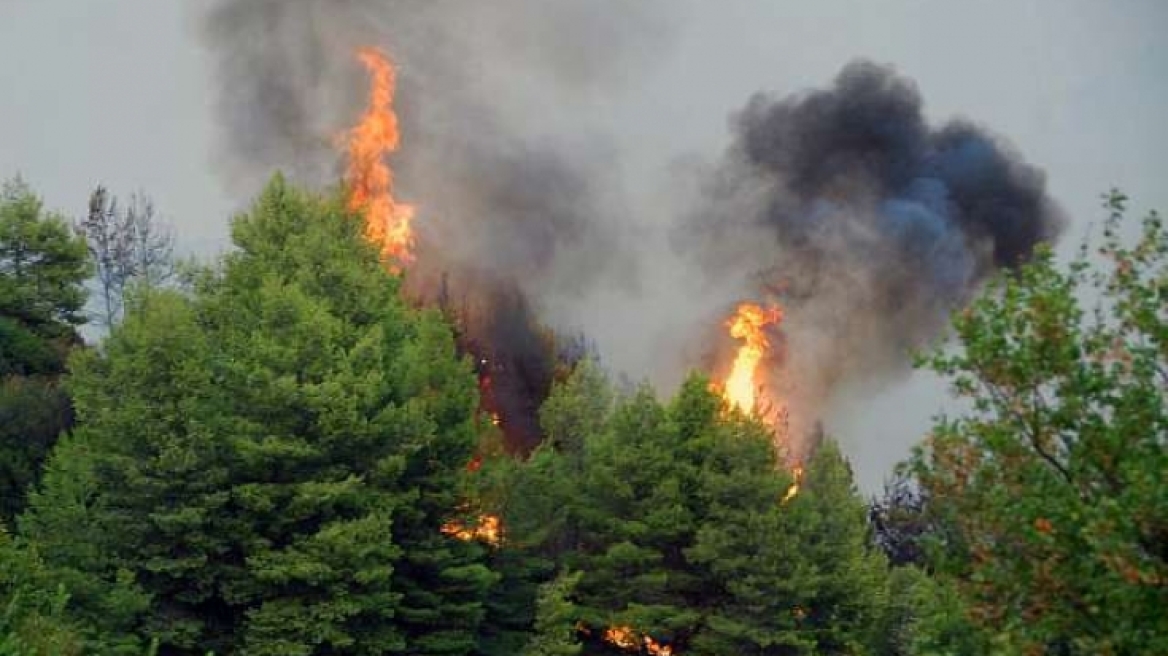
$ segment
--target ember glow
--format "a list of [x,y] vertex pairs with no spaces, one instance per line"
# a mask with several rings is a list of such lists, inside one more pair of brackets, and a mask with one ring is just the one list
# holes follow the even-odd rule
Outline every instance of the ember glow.
[[652,656],[673,656],[674,652],[670,646],[658,642],[649,636],[640,634],[628,626],[619,626],[606,629],[604,635],[604,641],[623,650],[639,653],[646,653]]
[[770,350],[771,345],[767,335],[768,327],[777,325],[782,319],[782,310],[777,306],[764,307],[754,303],[741,303],[726,325],[732,338],[744,340],[737,352],[729,375],[723,387],[723,396],[730,405],[748,414],[752,413],[756,410],[758,392],[761,386],[759,366]]
[[448,522],[441,527],[441,533],[463,541],[480,541],[493,546],[497,546],[501,543],[502,535],[502,527],[500,518],[493,515],[480,515],[475,524],[471,525],[458,521]]
[[396,74],[394,66],[386,54],[377,48],[367,47],[358,51],[358,59],[369,72],[371,86],[368,105],[356,126],[347,135],[348,164],[346,180],[349,187],[349,204],[351,211],[364,213],[366,237],[372,242],[380,246],[383,256],[392,261],[395,268],[412,262],[415,238],[411,224],[414,216],[414,207],[397,202],[393,195],[394,175],[385,158],[398,149],[400,141],[398,122],[393,106],[396,87]]
[[784,504],[796,497],[799,492],[801,483],[803,477],[804,471],[803,467],[797,465],[792,469],[793,481],[781,499],[781,503]]

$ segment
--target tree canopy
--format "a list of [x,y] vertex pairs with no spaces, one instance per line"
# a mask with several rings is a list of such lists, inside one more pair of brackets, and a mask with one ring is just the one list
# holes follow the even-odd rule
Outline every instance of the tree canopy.
[[1114,192],[1105,199],[1109,217],[1098,249],[1085,249],[1071,265],[1062,268],[1048,250],[1013,277],[1002,278],[955,321],[958,347],[935,354],[925,364],[949,378],[955,391],[972,409],[965,415],[941,419],[910,465],[928,500],[928,513],[953,530],[932,537],[932,565],[961,592],[971,618],[993,636],[995,653],[1118,654],[1168,653],[1168,486],[1168,266],[1168,234],[1158,213],[1148,214],[1133,245],[1122,239],[1126,198]]
[[[191,296],[162,291],[145,295],[102,348],[75,357],[70,385],[79,421],[21,526],[48,561],[98,591],[128,577],[148,605],[126,615],[82,606],[94,635],[124,632],[159,639],[164,653],[316,654],[467,653],[473,641],[479,597],[491,580],[480,564],[478,547],[443,536],[438,529],[453,511],[457,477],[475,444],[475,383],[468,364],[456,357],[450,332],[434,315],[408,310],[397,295],[397,283],[361,237],[360,224],[338,199],[309,197],[276,178],[249,213],[234,220],[233,237],[239,250],[203,276]],[[79,531],[91,548],[78,548]]]
[[4,184],[0,194],[0,375],[58,374],[62,371],[68,347],[78,339],[75,328],[85,321],[81,310],[87,300],[83,284],[90,271],[85,241],[72,233],[67,221],[59,215],[46,212],[41,201],[24,182],[18,179]]
[[23,185],[10,184],[0,204],[0,446],[0,656],[372,655],[521,656],[1112,655],[1168,652],[1168,512],[1165,402],[1168,383],[1168,237],[1157,214],[1148,215],[1133,245],[1121,238],[1125,198],[1111,194],[1102,245],[1063,267],[1049,251],[994,283],[955,319],[954,339],[921,362],[948,377],[967,411],[940,419],[879,502],[864,503],[839,444],[824,438],[794,467],[772,427],[727,405],[701,374],[690,375],[671,399],[661,400],[650,386],[615,386],[594,359],[570,359],[538,412],[540,445],[529,454],[508,453],[487,414],[473,368],[441,312],[415,308],[341,194],[308,194],[277,176],[231,230],[235,250],[170,290],[148,285],[127,297],[125,316],[94,349],[76,346],[88,266],[84,244]]
[[525,463],[506,465],[501,492],[495,491],[506,529],[504,545],[580,573],[572,588],[573,618],[586,654],[661,649],[690,654],[840,654],[861,652],[869,642],[888,574],[882,557],[868,540],[865,505],[856,492],[846,463],[829,441],[808,464],[798,494],[793,494],[794,478],[780,463],[771,430],[756,420],[730,411],[700,375],[689,379],[673,401],[663,406],[646,387],[625,396],[616,395],[593,365],[585,364],[552,392],[541,415],[550,440]]

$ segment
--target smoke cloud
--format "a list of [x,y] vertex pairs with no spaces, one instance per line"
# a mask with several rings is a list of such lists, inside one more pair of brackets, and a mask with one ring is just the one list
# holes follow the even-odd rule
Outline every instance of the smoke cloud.
[[730,286],[743,279],[756,295],[778,298],[787,308],[787,346],[773,383],[792,405],[792,430],[805,434],[838,385],[877,381],[907,371],[909,353],[939,336],[950,313],[966,302],[990,273],[1022,264],[1040,243],[1056,238],[1064,224],[1060,211],[1046,193],[1044,176],[999,138],[973,123],[957,120],[932,128],[923,117],[921,97],[912,81],[883,66],[859,60],[846,66],[829,88],[781,99],[757,94],[733,120],[733,143],[724,161],[714,170],[701,211],[676,235],[679,245],[716,285]]
[[791,409],[791,435],[808,435],[839,390],[886,380],[908,372],[908,353],[941,335],[949,313],[964,304],[992,272],[1017,266],[1062,229],[1061,213],[1046,192],[1044,176],[999,137],[967,120],[929,125],[915,84],[889,68],[862,61],[847,65],[829,87],[784,98],[758,94],[732,118],[731,145],[720,161],[666,174],[665,194],[630,194],[621,172],[622,148],[586,110],[590,99],[630,93],[667,54],[679,14],[670,0],[642,0],[603,12],[594,0],[500,0],[488,4],[455,0],[219,0],[207,11],[202,34],[216,63],[224,180],[246,199],[278,168],[305,185],[329,186],[342,177],[338,138],[361,111],[367,81],[353,54],[360,45],[383,46],[397,63],[402,146],[393,163],[399,200],[417,206],[418,260],[407,272],[407,286],[423,299],[453,308],[463,319],[464,345],[476,354],[514,448],[528,450],[539,437],[535,411],[553,378],[555,348],[543,326],[595,339],[606,365],[668,387],[691,367],[718,372],[732,346],[722,323],[737,302],[775,300],[787,309],[766,386]]
[[337,142],[362,108],[368,82],[354,55],[359,46],[376,45],[388,51],[398,67],[398,111],[403,137],[402,149],[393,162],[399,200],[418,206],[418,257],[406,281],[412,293],[429,301],[471,299],[465,339],[493,377],[493,395],[517,446],[528,448],[537,429],[534,410],[550,384],[553,352],[535,335],[552,299],[577,298],[596,288],[621,285],[636,275],[635,241],[624,238],[627,203],[612,177],[617,148],[600,130],[561,110],[595,94],[618,94],[645,71],[669,44],[671,19],[666,0],[620,3],[620,12],[600,11],[593,0],[506,0],[473,4],[460,0],[219,0],[207,11],[202,34],[216,64],[221,136],[218,153],[225,180],[242,200],[251,196],[278,169],[300,183],[318,187],[334,185],[344,172]]

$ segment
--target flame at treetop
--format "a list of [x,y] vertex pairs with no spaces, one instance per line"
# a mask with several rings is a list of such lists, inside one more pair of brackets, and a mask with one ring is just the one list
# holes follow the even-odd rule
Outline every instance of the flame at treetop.
[[347,134],[348,165],[346,179],[349,186],[349,208],[364,213],[366,237],[381,248],[383,256],[394,260],[398,266],[410,263],[413,258],[414,235],[411,224],[414,214],[414,207],[397,202],[393,196],[394,175],[385,158],[398,149],[400,141],[398,120],[393,108],[396,85],[396,74],[393,64],[385,53],[373,46],[358,50],[358,59],[369,72],[371,86],[368,104],[358,123]]
[[723,396],[732,407],[736,407],[748,414],[755,410],[759,385],[759,376],[758,367],[769,351],[771,346],[766,334],[767,327],[778,324],[782,319],[782,310],[774,305],[766,308],[754,303],[741,303],[726,324],[731,336],[745,341],[739,348],[731,369],[723,388]]

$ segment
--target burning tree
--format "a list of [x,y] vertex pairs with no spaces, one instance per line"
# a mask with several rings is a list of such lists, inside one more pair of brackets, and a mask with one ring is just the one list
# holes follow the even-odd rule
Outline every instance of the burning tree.
[[393,196],[394,174],[385,158],[399,148],[400,138],[397,117],[393,107],[396,88],[396,71],[388,56],[377,48],[365,47],[358,52],[358,59],[370,74],[371,86],[368,106],[358,123],[347,135],[348,168],[346,176],[350,191],[349,205],[353,211],[363,213],[367,238],[381,248],[383,254],[397,266],[408,264],[413,260],[414,233],[411,225],[414,214],[414,208],[397,201]]
[[761,385],[761,373],[759,369],[772,348],[766,332],[769,326],[777,325],[782,320],[782,312],[777,306],[765,307],[752,303],[744,303],[739,305],[734,315],[726,324],[731,337],[742,340],[735,357],[730,371],[723,386],[723,394],[729,404],[747,414],[755,412]]
[[868,549],[865,506],[855,492],[848,468],[830,441],[808,462],[799,495],[791,497],[792,475],[779,463],[770,426],[740,413],[726,413],[724,402],[701,376],[690,379],[672,402],[663,406],[646,387],[618,399],[598,371],[587,365],[554,389],[541,416],[551,439],[523,463],[506,462],[485,467],[499,486],[486,495],[496,503],[509,534],[505,547],[528,558],[528,576],[538,577],[556,563],[582,574],[575,587],[576,615],[563,621],[576,629],[586,654],[789,653],[817,649],[830,653],[864,644],[884,588],[884,558]]

